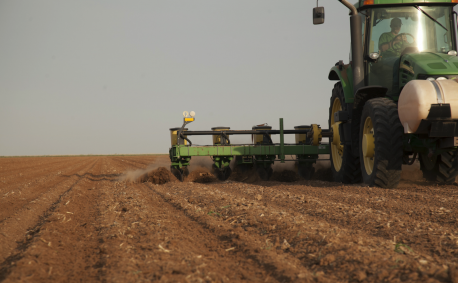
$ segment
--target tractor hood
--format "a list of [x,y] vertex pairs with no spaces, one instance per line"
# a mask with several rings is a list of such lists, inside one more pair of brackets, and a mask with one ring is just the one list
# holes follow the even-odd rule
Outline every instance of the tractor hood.
[[442,53],[422,52],[424,53],[412,53],[402,56],[400,64],[401,68],[407,71],[416,78],[420,79],[417,75],[458,75],[458,57]]
[[428,78],[432,78],[436,79],[440,77],[444,77],[448,79],[453,79],[458,78],[458,57],[442,53],[422,52],[424,53],[412,53],[403,55],[400,60],[399,81],[399,86],[401,90],[409,81],[417,79],[424,80]]

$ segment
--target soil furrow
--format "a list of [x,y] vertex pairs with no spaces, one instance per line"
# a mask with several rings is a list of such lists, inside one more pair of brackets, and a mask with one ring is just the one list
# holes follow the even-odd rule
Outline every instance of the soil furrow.
[[[16,214],[14,219],[10,218],[3,222],[0,228],[0,234],[4,236],[4,243],[0,247],[0,257],[2,269],[8,270],[8,262],[12,262],[18,253],[22,253],[26,247],[30,246],[31,235],[27,235],[28,231],[32,233],[38,228],[44,224],[46,220],[61,201],[63,197],[69,192],[80,182],[82,178],[73,178],[75,179],[70,179],[43,196],[40,201],[35,203],[28,209]],[[90,162],[80,171],[86,171],[94,166],[96,161],[92,160],[87,160]]]
[[[233,270],[238,264],[234,257],[241,257],[237,250],[234,255],[229,242],[220,241],[216,235],[204,228],[199,224],[189,220],[183,213],[164,201],[161,196],[155,194],[148,188],[143,185],[123,182],[116,182],[109,192],[111,195],[105,197],[106,202],[104,215],[107,228],[105,232],[108,257],[106,265],[113,270],[121,269],[130,270],[130,272],[110,273],[109,282],[122,277],[121,281],[152,280],[195,281],[200,279],[205,280],[217,280],[226,282],[243,281],[258,281],[262,279],[263,270],[259,268],[255,262],[249,259],[241,260],[245,266],[253,271],[245,272],[241,271],[234,274]],[[220,271],[214,274],[214,269]]]
[[32,203],[36,202],[42,196],[68,180],[74,174],[83,170],[87,165],[87,160],[81,163],[73,164],[67,168],[63,169],[59,172],[72,172],[68,175],[63,174],[59,174],[41,182],[35,182],[36,186],[33,185],[29,187],[16,190],[10,194],[6,196],[4,195],[0,204],[5,209],[0,212],[0,224],[13,214],[15,214],[20,210],[24,209],[24,208]]
[[[44,282],[53,281],[74,281],[78,282],[91,281],[104,281],[104,275],[101,271],[103,265],[101,259],[101,237],[97,236],[101,228],[98,222],[98,205],[100,198],[98,187],[98,181],[92,181],[88,176],[101,176],[102,160],[97,158],[90,169],[86,170],[87,174],[83,174],[69,191],[62,195],[61,199],[52,209],[41,224],[39,233],[35,233],[31,239],[27,249],[21,253],[22,258],[16,261],[14,269],[5,282],[11,282],[27,280]],[[83,274],[77,270],[85,270]],[[68,250],[73,245],[74,249]],[[72,265],[72,268],[65,268]]]
[[[190,219],[198,223],[216,235],[221,239],[231,242],[236,249],[242,251],[245,256],[255,261],[263,268],[265,273],[269,275],[265,280],[276,280],[279,282],[288,282],[297,280],[302,281],[312,280],[317,277],[313,272],[302,266],[301,261],[289,254],[284,252],[283,246],[288,245],[285,238],[276,238],[272,239],[268,238],[266,233],[253,227],[242,227],[224,219],[225,210],[228,211],[231,205],[227,205],[227,198],[223,197],[222,199],[225,203],[219,202],[213,197],[217,193],[209,192],[210,196],[207,202],[213,204],[209,207],[195,206],[192,196],[188,198],[180,198],[178,192],[186,188],[185,187],[157,186],[152,189],[158,191],[164,200],[171,203],[175,208],[180,210]],[[238,219],[240,216],[249,218],[251,222],[254,215],[249,215],[246,210],[228,219]],[[330,276],[324,275],[319,278],[326,280]]]
[[250,248],[251,244],[260,240],[252,240],[248,242],[240,232],[236,233],[230,226],[224,227],[219,224],[215,224],[211,216],[212,214],[208,218],[204,213],[204,216],[198,214],[190,213],[190,208],[186,209],[182,202],[178,201],[172,201],[169,193],[162,192],[153,186],[151,186],[152,191],[160,196],[162,200],[169,204],[178,211],[186,216],[190,220],[197,223],[212,234],[217,236],[219,240],[230,243],[230,246],[236,247],[231,255],[234,255],[234,258],[241,257],[247,257],[257,263],[259,267],[264,268],[264,274],[269,274],[269,277],[275,278],[279,282],[290,281],[296,277],[288,272],[291,270],[281,270],[285,268],[278,267],[271,259],[266,259],[267,254],[259,255],[260,251],[254,251],[253,247]]
[[[278,240],[283,238],[294,247],[292,251],[301,258],[309,258],[303,265],[318,270],[314,272],[326,271],[326,261],[322,262],[319,255],[314,255],[313,252],[319,252],[322,258],[330,257],[332,262],[342,260],[342,256],[333,253],[337,250],[350,254],[354,248],[348,242],[355,245],[364,250],[364,246],[370,245],[369,251],[373,251],[387,258],[387,264],[398,266],[397,262],[402,261],[405,275],[417,269],[418,261],[430,263],[440,275],[445,278],[446,270],[441,269],[438,271],[436,267],[443,265],[447,266],[453,262],[453,255],[447,257],[443,255],[439,258],[434,254],[428,253],[424,254],[421,250],[416,249],[415,254],[402,256],[394,251],[396,246],[394,240],[366,234],[371,231],[357,231],[347,230],[345,226],[337,225],[315,215],[305,215],[294,209],[299,205],[289,198],[283,202],[266,200],[271,197],[266,193],[268,188],[243,184],[231,184],[214,185],[214,191],[207,191],[204,185],[195,186],[185,185],[178,187],[166,186],[168,191],[171,195],[178,194],[194,203],[199,203],[203,209],[214,211],[223,216],[234,217],[230,212],[226,214],[223,209],[218,211],[218,207],[225,207],[229,204],[248,209],[257,205],[257,209],[253,208],[254,213],[245,215],[242,221],[235,221],[249,231],[268,235],[273,230],[277,236],[272,236],[272,243],[276,243],[278,249],[281,245]],[[299,233],[308,239],[314,239],[319,243],[324,243],[322,248],[307,244],[297,251],[301,244],[294,233]],[[243,186],[252,191],[252,195],[247,198],[247,194],[234,195],[231,187]],[[359,272],[364,272],[365,276],[385,277],[384,272],[372,275],[369,270],[365,270],[364,266],[360,266],[361,270],[356,272],[354,276],[358,276]],[[322,202],[320,209],[323,215],[333,213],[332,209]],[[419,240],[423,245],[431,239],[431,232],[427,237]],[[381,270],[390,271],[390,266],[381,266]],[[351,241],[342,241],[338,238],[348,237]],[[215,199],[214,195],[219,195],[221,199]],[[290,223],[282,227],[282,222]],[[327,248],[328,245],[334,245],[332,249]],[[264,223],[276,223],[271,226]],[[372,261],[370,257],[364,261]],[[305,255],[312,253],[310,257]],[[282,193],[281,189],[276,191]],[[336,234],[340,235],[335,239]],[[456,246],[450,243],[451,247]],[[302,223],[307,223],[306,227]],[[317,222],[321,226],[316,226]],[[448,249],[449,252],[454,250]]]
[[[186,182],[179,182],[169,171],[169,156],[147,156],[72,157],[59,159],[59,164],[48,157],[0,160],[0,170],[12,178],[9,188],[14,188],[14,194],[0,195],[0,202],[7,207],[8,218],[0,224],[0,281],[11,282],[115,282],[157,281],[162,282],[433,282],[458,282],[458,193],[455,186],[436,186],[422,180],[420,170],[407,171],[399,187],[391,190],[327,182],[329,170],[322,164],[318,165],[316,181],[297,180],[292,164],[274,166],[272,181],[259,181],[256,175],[242,176],[235,172],[227,182],[218,181],[210,174],[211,158],[193,159]],[[34,183],[29,186],[24,178],[32,178]]]

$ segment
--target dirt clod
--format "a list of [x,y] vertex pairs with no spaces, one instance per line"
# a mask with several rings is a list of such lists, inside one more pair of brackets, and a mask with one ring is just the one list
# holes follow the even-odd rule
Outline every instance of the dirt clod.
[[326,255],[324,258],[321,259],[320,264],[321,265],[328,265],[334,262],[336,259],[335,255],[331,254]]
[[450,266],[449,269],[450,278],[452,283],[458,283],[458,266],[454,265],[456,266]]
[[172,179],[173,175],[172,174],[169,170],[164,167],[160,167],[156,169],[142,175],[137,179],[137,182],[150,182],[154,184],[164,184],[168,182]]
[[361,282],[367,278],[367,275],[365,271],[360,270],[356,272],[355,273],[355,279]]
[[192,171],[187,177],[185,181],[188,182],[205,183],[216,182],[217,180],[218,179],[205,168],[203,167],[200,168],[198,168]]

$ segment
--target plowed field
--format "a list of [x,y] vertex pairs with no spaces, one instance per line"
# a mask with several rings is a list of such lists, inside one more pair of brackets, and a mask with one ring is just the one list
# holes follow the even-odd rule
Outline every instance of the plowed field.
[[147,281],[172,282],[458,282],[458,186],[438,186],[425,182],[415,167],[403,173],[404,179],[398,188],[391,190],[368,187],[362,184],[346,185],[330,182],[330,175],[324,164],[318,172],[316,180],[300,180],[293,172],[278,166],[271,181],[260,181],[254,176],[233,176],[223,183],[210,175],[205,161],[197,160],[191,168],[191,175],[182,183],[160,166],[169,167],[168,156],[95,156],[82,157],[0,158],[0,282],[140,282]]

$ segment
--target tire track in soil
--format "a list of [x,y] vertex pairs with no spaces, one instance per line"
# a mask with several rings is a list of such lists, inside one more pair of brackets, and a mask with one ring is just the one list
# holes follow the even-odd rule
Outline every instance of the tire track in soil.
[[[113,272],[107,264],[107,258],[112,255],[108,253],[106,242],[109,237],[106,231],[109,225],[104,225],[102,212],[104,201],[119,177],[117,174],[110,174],[119,167],[113,167],[113,160],[109,157],[103,157],[97,164],[96,168],[87,170],[80,175],[75,175],[83,179],[65,198],[41,228],[41,234],[26,252],[24,257],[16,263],[16,267],[6,281],[26,280],[31,278],[35,281],[68,281],[70,277],[72,281],[99,281],[106,282],[106,275]],[[68,210],[73,212],[68,216]],[[53,244],[46,245],[49,241]]]
[[[48,193],[56,187],[65,182],[74,174],[70,173],[69,175],[61,174],[54,178],[50,180],[49,179],[41,183],[38,187],[34,186],[27,187],[28,191],[21,190],[19,195],[23,196],[23,198],[17,199],[19,194],[16,194],[16,199],[5,199],[5,196],[0,203],[4,209],[0,212],[0,224],[1,224],[18,211],[23,210],[24,208],[38,200],[39,198]],[[80,172],[83,168],[87,166],[85,161],[81,166],[80,163],[76,164],[65,170],[65,168],[59,171]],[[10,206],[6,205],[5,201],[9,202]],[[48,172],[45,176],[49,176]],[[22,195],[22,191],[24,191],[24,195]],[[78,167],[75,169],[73,168]]]
[[[282,193],[287,195],[289,199],[298,199],[307,195],[308,202],[305,206],[309,208],[299,207],[295,209],[309,215],[321,218],[327,221],[333,221],[337,224],[343,225],[354,224],[357,220],[349,222],[349,219],[345,219],[337,218],[333,220],[318,211],[322,199],[327,199],[325,206],[337,206],[343,212],[354,207],[358,210],[368,209],[377,214],[386,214],[400,220],[399,222],[413,223],[420,220],[422,223],[432,225],[437,223],[451,231],[457,228],[456,223],[457,211],[453,211],[454,206],[453,202],[445,208],[441,207],[445,205],[443,202],[440,203],[425,197],[418,200],[426,202],[406,205],[402,200],[414,200],[416,193],[412,192],[409,197],[400,196],[400,192],[396,190],[388,190],[356,186],[346,186],[338,185],[334,187],[319,188],[314,188],[308,187],[305,194],[303,187],[296,184],[287,185],[277,184],[269,189],[266,201],[274,205],[279,205],[285,209],[292,210],[290,202],[285,202],[282,204],[277,201],[268,201],[275,199],[282,199]],[[441,216],[448,217],[448,219],[438,220],[433,211],[438,211]],[[234,188],[235,193],[248,196],[253,195]],[[445,186],[444,190],[450,189]],[[412,211],[413,207],[415,207],[415,211]]]
[[[105,197],[105,203],[100,205],[105,208],[105,223],[107,227],[105,245],[108,253],[107,264],[110,269],[108,281],[133,281],[150,280],[189,282],[210,281],[236,282],[250,282],[264,280],[266,276],[265,271],[253,260],[244,256],[243,252],[231,249],[230,242],[226,242],[200,224],[190,220],[181,210],[177,210],[172,204],[165,202],[163,198],[146,185],[126,182],[116,182]],[[238,265],[245,266],[241,269]]]
[[156,194],[161,197],[161,199],[175,209],[178,213],[183,214],[190,220],[198,224],[208,232],[205,238],[209,239],[216,236],[218,241],[229,242],[233,246],[237,246],[236,251],[230,254],[233,258],[228,260],[235,261],[240,260],[240,258],[248,258],[257,263],[256,266],[247,267],[244,263],[245,268],[263,269],[262,274],[267,274],[269,275],[265,278],[259,280],[267,282],[269,276],[275,278],[278,282],[291,281],[292,277],[282,272],[278,272],[278,268],[274,264],[266,262],[263,260],[259,260],[257,256],[248,249],[244,247],[247,243],[236,240],[240,237],[234,236],[233,231],[225,231],[222,229],[218,229],[220,225],[217,227],[210,221],[204,217],[196,217],[186,211],[180,203],[176,202],[171,202],[167,196],[157,190],[152,186],[148,187]]
[[[35,245],[18,264],[16,269],[10,277],[12,281],[24,279],[24,274],[29,273],[35,281],[54,281],[63,282],[67,281],[84,282],[98,281],[105,282],[105,263],[103,246],[103,226],[101,225],[99,204],[102,196],[100,189],[101,184],[112,181],[111,174],[102,174],[108,158],[104,157],[99,159],[95,167],[87,171],[81,176],[82,180],[66,197],[63,205],[59,206],[49,218],[48,223],[41,228],[43,232],[39,240],[35,240]],[[50,242],[55,244],[45,245]]]
[[[174,182],[163,185],[140,184],[117,181],[119,174],[112,174],[133,165],[106,156],[93,168],[77,174],[72,178],[83,178],[61,201],[38,231],[30,231],[29,240],[34,241],[24,250],[22,258],[9,267],[10,274],[5,281],[170,281],[191,282],[203,280],[232,282],[236,281],[295,282],[383,282],[452,282],[457,279],[458,238],[440,234],[457,226],[450,222],[456,216],[456,211],[446,212],[452,204],[456,204],[457,196],[449,187],[442,188],[423,186],[419,183],[404,184],[394,191],[315,181],[301,181],[289,184],[270,181],[250,184],[229,181],[203,184]],[[388,234],[399,228],[405,236],[419,235],[418,242],[407,243],[414,251],[401,247],[401,253],[394,253],[394,243]],[[442,250],[425,252],[414,245],[424,245]],[[389,230],[385,225],[391,217],[399,218],[401,222],[394,221]],[[428,212],[426,206],[434,208]],[[235,274],[240,280],[232,279]],[[429,214],[415,213],[425,211]]]
[[[413,203],[408,203],[404,201],[399,202],[399,192],[396,190],[384,190],[379,188],[343,187],[339,188],[327,188],[327,190],[308,191],[308,203],[304,206],[307,208],[297,209],[301,212],[333,224],[343,227],[350,225],[354,227],[357,226],[359,231],[367,233],[375,237],[390,239],[397,235],[398,239],[407,238],[405,234],[401,232],[399,228],[404,228],[414,232],[421,225],[423,229],[427,229],[430,231],[441,229],[445,233],[458,233],[456,221],[449,222],[457,217],[456,211],[445,209],[432,205],[428,199],[421,199]],[[289,196],[296,199],[302,195],[301,190],[294,186],[287,188],[283,185],[279,185],[276,189],[281,192],[285,192]],[[428,240],[437,239],[429,244],[424,241],[418,244],[417,251],[422,250],[427,253],[436,243],[440,238],[433,235],[429,235]],[[276,200],[277,205],[285,209],[291,209],[291,201],[282,201],[280,197],[280,201]],[[438,212],[445,211],[441,214],[448,219],[443,220],[436,218],[434,215],[429,213],[434,210]],[[364,223],[361,219],[357,219],[359,215],[369,214],[368,223]],[[349,199],[344,197],[344,192],[348,195],[356,194],[357,198],[348,200]],[[339,209],[340,213],[324,213],[323,209],[333,212],[333,207]],[[274,198],[279,195],[272,192],[267,199]],[[347,212],[353,214],[351,218],[345,215]],[[326,203],[321,203],[321,200],[326,200]],[[415,209],[415,213],[412,213],[412,209]],[[412,201],[413,198],[408,198]]]
[[[425,255],[434,257],[437,246],[445,248],[443,252],[450,248],[453,250],[454,242],[453,234],[458,234],[457,224],[458,216],[452,205],[446,208],[437,205],[447,206],[443,203],[435,205],[430,203],[429,198],[424,198],[414,202],[415,198],[409,197],[410,203],[399,201],[399,192],[395,190],[388,190],[355,186],[349,187],[339,186],[335,188],[329,188],[317,190],[308,190],[307,195],[308,202],[302,207],[295,208],[300,212],[343,228],[350,225],[369,235],[389,240],[396,236],[398,240],[402,240],[409,245],[413,244],[416,251],[423,251]],[[284,210],[291,210],[295,201],[281,199],[281,193],[286,193],[289,199],[298,199],[305,194],[296,186],[278,185],[275,191],[270,191],[266,201]],[[427,236],[418,234],[423,229],[429,232]],[[451,238],[440,239],[447,233],[452,233]],[[446,255],[439,251],[443,260],[447,259]],[[354,194],[358,197],[349,199],[345,195],[350,196]],[[438,236],[433,231],[442,231]],[[452,259],[453,255],[448,254],[448,259]],[[444,186],[444,190],[449,189]],[[336,208],[339,212],[335,212]]]
[[[336,264],[345,265],[346,260],[366,263],[363,265],[356,263],[349,266],[343,270],[332,270],[334,274],[342,273],[337,278],[355,279],[368,277],[375,281],[379,281],[387,278],[394,279],[396,274],[400,277],[425,280],[435,278],[441,281],[449,279],[448,270],[449,266],[454,264],[453,257],[442,259],[430,256],[426,249],[426,254],[420,254],[417,249],[412,255],[408,250],[405,256],[394,252],[394,243],[387,239],[367,235],[367,231],[347,226],[335,224],[324,217],[316,217],[317,213],[299,211],[302,205],[307,206],[310,202],[302,203],[307,192],[302,190],[299,198],[285,188],[277,187],[274,192],[269,192],[267,188],[239,183],[229,184],[205,184],[215,191],[203,193],[198,193],[206,190],[192,185],[188,190],[186,183],[174,188],[170,185],[166,190],[171,194],[178,194],[194,203],[203,203],[207,210],[217,211],[218,206],[227,205],[229,199],[231,204],[243,208],[245,202],[250,207],[260,203],[259,196],[264,204],[253,209],[254,215],[245,215],[245,224],[241,224],[247,231],[264,231],[267,235],[271,233],[278,235],[271,240],[279,247],[282,238],[287,239],[293,248],[287,250],[299,259],[304,259],[304,266],[310,268],[316,272],[325,272],[330,270],[329,265]],[[312,211],[317,211],[323,214],[331,214],[333,203],[327,203],[326,196],[321,196],[321,201],[317,201]],[[312,243],[304,244],[298,238],[300,232],[308,238],[323,244],[317,246]],[[360,253],[364,251],[368,253],[376,253],[381,258],[391,259],[386,262],[378,262],[372,257]],[[367,267],[367,263],[375,264],[381,272],[375,272]],[[283,193],[288,193],[285,202],[277,195]],[[250,195],[234,187],[244,187],[244,191],[251,191]],[[234,215],[219,211],[221,215],[234,217]],[[219,194],[221,198],[215,200],[213,194]],[[322,254],[318,258],[313,254],[318,251]],[[393,270],[392,266],[401,266],[399,270]],[[393,260],[391,268],[385,264]],[[430,239],[422,239],[422,244],[426,243]],[[343,241],[337,237],[336,233],[345,240]],[[273,193],[273,199],[269,201],[272,196],[268,193]],[[363,250],[354,251],[355,247]],[[328,233],[333,229],[335,233]],[[415,272],[418,268],[422,272]],[[333,245],[334,249],[327,246]],[[285,219],[280,221],[276,218]],[[334,208],[339,210],[339,206]],[[402,262],[402,266],[397,263]]]
[[[86,158],[85,165],[77,168],[70,172],[72,175],[65,181],[58,186],[54,186],[52,189],[48,189],[48,192],[44,194],[38,199],[32,201],[27,205],[25,209],[14,211],[14,217],[10,217],[3,221],[0,227],[0,235],[2,238],[2,245],[0,245],[0,262],[10,255],[17,245],[15,242],[23,239],[26,229],[33,226],[38,221],[40,216],[45,213],[47,209],[52,205],[59,196],[78,180],[77,174],[80,172],[84,173],[91,165],[93,158]],[[48,188],[44,187],[42,188],[46,189]]]
[[[35,238],[41,234],[39,234],[41,229],[46,223],[48,219],[61,202],[64,197],[73,190],[73,188],[85,177],[79,177],[67,190],[60,194],[57,200],[51,204],[51,205],[44,213],[36,224],[30,228],[27,229],[28,235],[23,242],[19,242],[14,252],[0,263],[0,282],[3,282],[13,270],[13,263],[15,263],[23,258],[25,254],[24,254],[31,245],[33,243],[39,241]],[[97,159],[89,165],[89,169],[83,171],[89,171],[94,167],[97,162]]]
[[[160,196],[163,200],[171,205],[177,210],[186,215],[187,218],[197,223],[205,229],[211,234],[217,236],[220,240],[224,240],[231,243],[231,246],[235,246],[240,258],[247,258],[252,260],[259,265],[267,276],[263,280],[266,282],[282,282],[303,281],[307,282],[314,279],[314,275],[310,271],[303,267],[297,259],[277,250],[271,249],[272,247],[279,248],[279,238],[270,243],[259,234],[252,233],[256,231],[245,231],[239,227],[218,220],[207,214],[216,215],[220,214],[213,209],[207,213],[202,211],[194,212],[191,205],[183,198],[178,198],[167,192],[171,192],[170,187],[158,186],[152,186],[151,189]],[[175,189],[181,190],[184,188],[180,187]],[[323,276],[321,279],[327,280]],[[275,246],[268,246],[271,244]]]

